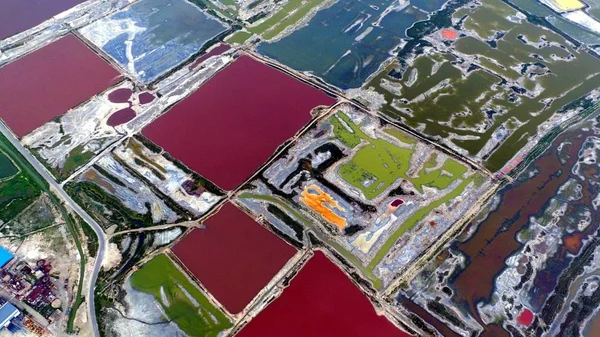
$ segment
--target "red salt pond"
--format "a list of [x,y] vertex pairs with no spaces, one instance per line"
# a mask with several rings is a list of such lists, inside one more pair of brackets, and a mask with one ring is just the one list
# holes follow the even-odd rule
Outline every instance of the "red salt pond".
[[126,123],[130,121],[136,116],[136,112],[132,109],[130,108],[126,108],[118,111],[117,111],[110,116],[107,121],[107,125],[112,126],[117,126]]
[[42,125],[118,82],[120,74],[73,35],[70,34],[50,44],[5,66],[0,69],[0,116],[8,125],[18,137],[22,137]]
[[457,39],[458,35],[457,31],[450,29],[446,28],[448,29],[442,29],[441,32],[442,38],[449,40]]
[[181,241],[174,246],[172,250],[184,265],[217,300],[231,313],[236,314],[243,310],[283,267],[296,252],[295,249],[264,228],[242,211],[232,204],[228,203],[214,215],[205,222],[206,229],[195,229]]
[[334,264],[320,251],[316,251],[314,256],[309,260],[296,277],[291,280],[290,286],[283,291],[282,295],[269,305],[245,327],[239,332],[238,337],[324,337],[353,336],[400,337],[411,336],[400,330],[384,317],[377,315],[372,304],[340,269]]
[[526,309],[518,316],[517,321],[520,325],[521,324],[528,326],[533,322],[533,313],[528,309]]
[[148,92],[142,92],[141,94],[140,92],[138,99],[140,104],[146,104],[152,102],[155,98],[156,97],[152,94]]
[[128,102],[131,97],[133,92],[131,89],[127,88],[118,88],[108,93],[108,99],[110,102],[117,103],[124,103]]
[[32,28],[56,15],[73,7],[85,1],[83,0],[2,0],[0,3],[0,40]]
[[232,190],[251,176],[274,152],[283,142],[290,138],[311,119],[310,110],[319,105],[331,105],[336,101],[324,93],[307,85],[247,56],[242,56],[188,97],[143,130],[144,135],[195,171],[225,190]]

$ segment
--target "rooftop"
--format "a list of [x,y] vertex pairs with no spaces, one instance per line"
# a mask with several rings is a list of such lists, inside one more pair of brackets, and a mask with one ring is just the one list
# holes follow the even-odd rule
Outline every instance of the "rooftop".
[[2,247],[0,247],[0,268],[4,267],[8,262],[14,258],[14,255]]
[[20,314],[19,310],[13,305],[8,302],[6,303],[0,307],[0,329],[1,329],[5,327],[9,324],[12,319]]

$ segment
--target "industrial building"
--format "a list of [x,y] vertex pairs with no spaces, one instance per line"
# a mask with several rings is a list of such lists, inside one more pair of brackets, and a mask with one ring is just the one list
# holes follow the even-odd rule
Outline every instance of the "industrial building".
[[9,262],[14,258],[14,255],[2,247],[0,247],[0,268],[2,268]]
[[12,319],[20,315],[20,312],[15,306],[8,302],[7,302],[0,307],[0,330],[6,328],[10,323]]

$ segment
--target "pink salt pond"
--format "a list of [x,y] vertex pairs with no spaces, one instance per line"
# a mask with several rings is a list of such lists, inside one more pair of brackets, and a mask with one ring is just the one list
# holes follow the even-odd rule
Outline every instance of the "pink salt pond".
[[138,99],[140,104],[146,104],[152,102],[155,98],[156,97],[152,94],[148,92],[143,92],[139,94]]
[[130,121],[136,116],[136,112],[132,109],[129,107],[130,108],[125,108],[117,111],[110,116],[107,121],[107,125],[114,127],[120,125],[121,125]]
[[115,90],[114,90],[108,94],[108,98],[110,102],[115,103],[127,103],[131,97],[133,93],[132,89],[126,88],[120,88]]

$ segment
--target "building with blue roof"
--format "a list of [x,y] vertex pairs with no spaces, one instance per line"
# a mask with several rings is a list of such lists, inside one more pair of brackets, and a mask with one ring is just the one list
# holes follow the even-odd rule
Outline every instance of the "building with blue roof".
[[20,311],[13,305],[11,303],[7,302],[0,307],[0,330],[5,328],[9,325],[13,318],[14,318],[20,315]]
[[14,258],[14,255],[2,247],[0,247],[0,268],[2,268],[9,262]]

